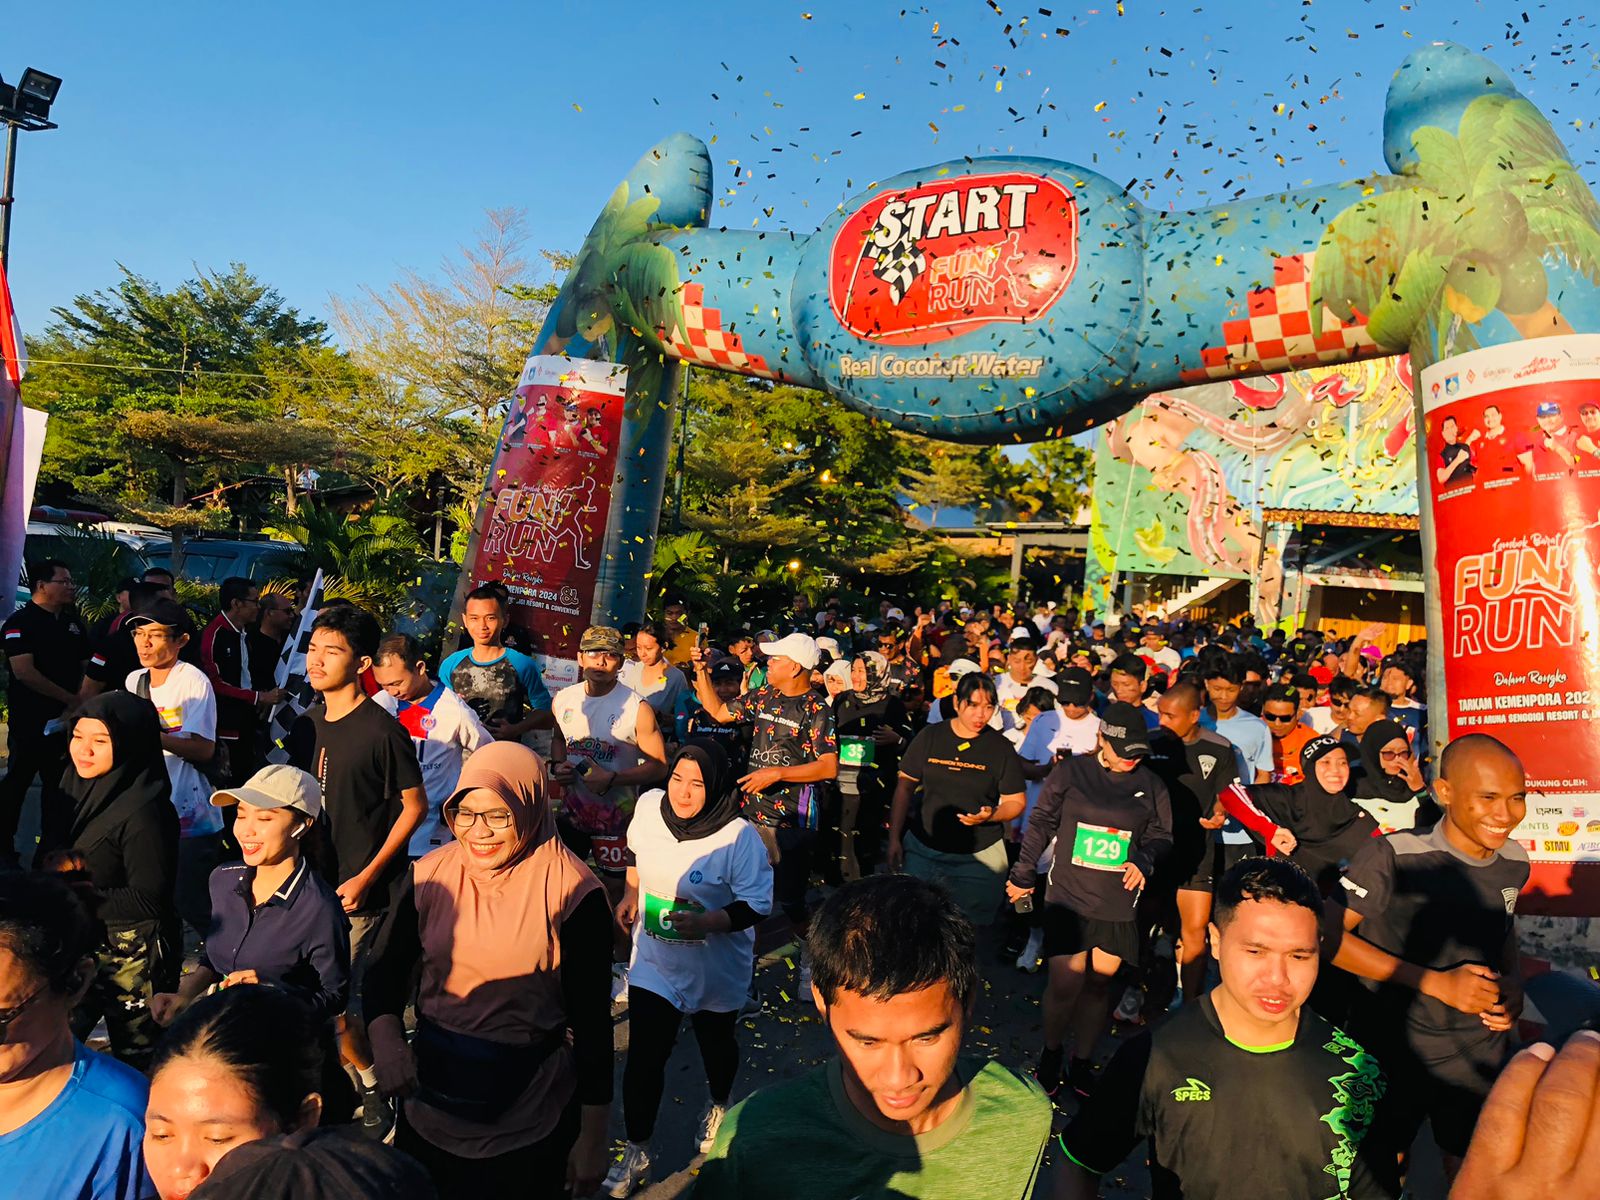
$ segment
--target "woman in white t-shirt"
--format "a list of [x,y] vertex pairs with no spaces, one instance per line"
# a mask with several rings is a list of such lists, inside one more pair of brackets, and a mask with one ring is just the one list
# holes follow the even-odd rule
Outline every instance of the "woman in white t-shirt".
[[773,875],[764,845],[753,826],[739,817],[735,774],[722,747],[709,739],[691,739],[674,754],[665,790],[655,789],[640,796],[626,837],[637,862],[627,870],[627,890],[616,912],[621,924],[632,927],[633,947],[629,968],[629,1047],[623,1086],[627,1147],[602,1187],[607,1196],[626,1197],[648,1178],[650,1163],[648,1148],[663,1091],[665,1067],[684,1013],[689,1015],[706,1069],[710,1102],[699,1123],[695,1146],[700,1153],[709,1149],[725,1113],[740,1058],[734,1029],[752,977],[756,924],[772,910]]

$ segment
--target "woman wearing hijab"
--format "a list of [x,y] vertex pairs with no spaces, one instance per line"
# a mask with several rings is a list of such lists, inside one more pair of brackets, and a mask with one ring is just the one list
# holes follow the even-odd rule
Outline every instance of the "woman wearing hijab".
[[739,816],[735,773],[720,745],[708,739],[693,739],[680,748],[672,762],[666,788],[641,795],[627,836],[637,863],[627,871],[627,888],[617,918],[634,932],[629,971],[629,1046],[623,1084],[627,1146],[603,1185],[606,1195],[622,1200],[646,1180],[650,1167],[649,1144],[663,1092],[665,1068],[684,1014],[689,1015],[707,1075],[709,1102],[699,1121],[693,1152],[709,1151],[726,1111],[739,1060],[735,1026],[752,978],[756,924],[772,910],[773,875],[765,847],[755,828]]
[[1300,766],[1305,778],[1293,785],[1263,784],[1245,788],[1237,785],[1223,792],[1224,808],[1275,849],[1282,849],[1278,831],[1288,830],[1294,844],[1289,856],[1314,879],[1325,896],[1334,896],[1344,866],[1367,841],[1381,833],[1377,822],[1349,797],[1350,763],[1337,735],[1311,738],[1301,749]]
[[840,794],[839,865],[842,881],[847,882],[872,874],[881,857],[885,819],[898,771],[900,749],[911,736],[910,723],[902,700],[890,692],[890,667],[885,655],[868,650],[851,663],[851,689],[834,702],[840,761],[837,785]]
[[94,980],[74,1015],[74,1030],[85,1037],[104,1016],[115,1057],[142,1071],[148,1067],[161,1032],[147,1006],[152,996],[175,986],[181,963],[175,896],[179,824],[162,752],[158,716],[151,702],[122,690],[94,697],[84,704],[74,722],[62,788],[74,803],[70,841],[92,881],[98,917],[105,927],[105,942],[97,953]]
[[1364,770],[1351,789],[1354,802],[1377,822],[1382,833],[1419,828],[1430,828],[1439,819],[1440,811],[1431,797],[1405,727],[1397,721],[1384,719],[1372,723],[1361,736],[1359,749]]
[[[607,1124],[612,1096],[611,913],[597,877],[557,838],[543,761],[520,743],[502,741],[483,746],[468,759],[442,813],[456,840],[418,859],[384,926],[362,990],[380,1087],[386,1094],[404,1097],[394,1143],[424,1165],[445,1200],[484,1196],[589,1194],[605,1173]],[[402,1020],[417,975],[415,1040],[407,1045]]]

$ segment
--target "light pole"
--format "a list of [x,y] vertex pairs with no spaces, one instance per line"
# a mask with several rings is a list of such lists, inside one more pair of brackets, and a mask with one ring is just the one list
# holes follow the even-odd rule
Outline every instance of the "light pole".
[[0,190],[0,268],[8,267],[11,214],[14,198],[14,181],[18,130],[38,131],[58,128],[47,116],[59,92],[62,79],[30,67],[14,87],[0,79],[0,120],[7,128],[3,186]]

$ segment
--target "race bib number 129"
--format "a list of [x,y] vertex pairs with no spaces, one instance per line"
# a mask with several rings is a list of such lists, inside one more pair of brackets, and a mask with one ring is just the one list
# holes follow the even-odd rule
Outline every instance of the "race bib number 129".
[[1118,870],[1127,862],[1132,832],[1098,825],[1080,822],[1075,830],[1071,860],[1073,865],[1096,870]]

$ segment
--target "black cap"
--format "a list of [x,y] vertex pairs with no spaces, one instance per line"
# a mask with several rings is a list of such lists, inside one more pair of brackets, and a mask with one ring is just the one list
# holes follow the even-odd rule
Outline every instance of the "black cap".
[[225,1155],[192,1195],[192,1200],[347,1200],[352,1197],[383,1197],[387,1200],[437,1200],[438,1191],[422,1167],[406,1155],[382,1143],[336,1129],[320,1129],[244,1143]]
[[146,624],[156,624],[173,629],[175,633],[193,633],[193,622],[187,610],[176,601],[162,597],[155,600],[124,619],[123,627],[131,630]]
[[1101,732],[1110,744],[1113,752],[1120,758],[1133,759],[1148,755],[1150,751],[1147,726],[1142,711],[1134,706],[1120,701],[1115,701],[1107,706],[1101,716]]
[[713,683],[728,679],[742,680],[743,674],[743,665],[735,658],[724,658],[717,661],[710,669],[710,678]]
[[1093,680],[1089,672],[1079,667],[1067,667],[1055,674],[1059,692],[1059,698],[1062,703],[1080,706],[1090,703],[1093,692]]

